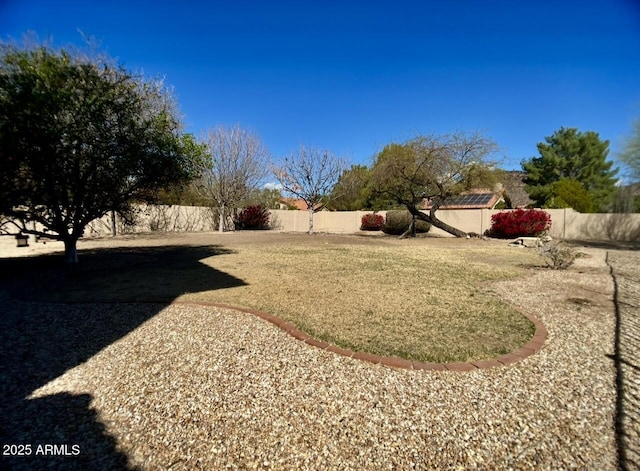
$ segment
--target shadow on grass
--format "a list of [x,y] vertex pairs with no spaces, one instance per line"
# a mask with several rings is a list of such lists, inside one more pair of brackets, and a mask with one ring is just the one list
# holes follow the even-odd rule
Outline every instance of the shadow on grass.
[[[115,440],[107,434],[91,406],[92,397],[88,395],[57,394],[36,398],[27,398],[32,392],[80,364],[156,315],[169,303],[182,294],[244,285],[244,281],[200,263],[202,259],[230,252],[220,247],[210,246],[171,246],[167,247],[106,249],[82,252],[79,267],[65,266],[60,255],[9,259],[0,259],[0,375],[0,443],[5,451],[5,445],[31,445],[31,456],[1,456],[0,469],[130,469],[126,456],[116,449]],[[46,455],[36,453],[46,450],[44,445],[57,445],[56,449],[50,448]]]

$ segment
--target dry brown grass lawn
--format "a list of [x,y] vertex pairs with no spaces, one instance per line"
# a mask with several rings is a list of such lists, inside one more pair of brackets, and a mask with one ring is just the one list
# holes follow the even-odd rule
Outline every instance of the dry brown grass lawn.
[[466,361],[491,358],[521,347],[533,334],[533,325],[519,313],[480,287],[487,282],[526,275],[524,264],[539,261],[533,253],[481,241],[468,241],[455,245],[428,238],[410,241],[368,238],[367,243],[347,237],[340,238],[317,236],[315,240],[297,235],[294,240],[268,244],[237,246],[233,252],[204,259],[202,263],[243,280],[247,284],[227,289],[186,295],[180,299],[220,302],[260,309],[286,319],[313,336],[352,350],[432,362]]
[[184,300],[224,303],[258,309],[286,319],[311,335],[337,345],[359,351],[433,362],[467,361],[492,358],[520,347],[533,335],[533,325],[519,313],[485,289],[491,281],[526,276],[526,265],[541,262],[532,251],[509,248],[505,242],[425,238],[399,241],[395,238],[261,233],[208,234],[156,237],[138,237],[88,242],[81,253],[81,267],[62,276],[58,272],[26,267],[28,291],[56,301],[84,301],[135,302]]

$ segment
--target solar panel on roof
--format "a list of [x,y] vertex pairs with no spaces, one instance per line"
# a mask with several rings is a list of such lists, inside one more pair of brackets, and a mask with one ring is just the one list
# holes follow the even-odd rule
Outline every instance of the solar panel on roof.
[[485,205],[489,203],[493,197],[493,193],[484,193],[482,194],[475,194],[459,195],[455,197],[448,199],[445,203],[446,205],[457,206],[466,206]]
[[493,198],[493,194],[481,194],[476,196],[478,196],[478,203],[476,204],[485,204],[489,203],[492,198]]

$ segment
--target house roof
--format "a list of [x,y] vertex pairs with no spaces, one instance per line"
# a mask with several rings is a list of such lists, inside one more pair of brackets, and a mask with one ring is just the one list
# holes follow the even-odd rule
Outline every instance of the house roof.
[[[301,199],[283,197],[279,200],[288,206],[288,207],[297,209],[298,210],[307,211],[308,207],[307,203]],[[314,207],[318,208],[323,206],[319,204]]]
[[[493,209],[499,201],[503,201],[501,194],[495,192],[489,189],[483,188],[478,189],[474,189],[463,193],[459,195],[448,198],[440,205],[439,209]],[[425,200],[423,207],[423,209],[431,209],[432,205],[432,200]]]
[[308,206],[307,205],[303,200],[299,199],[282,197],[280,201],[289,207],[294,208],[298,210],[307,210]]

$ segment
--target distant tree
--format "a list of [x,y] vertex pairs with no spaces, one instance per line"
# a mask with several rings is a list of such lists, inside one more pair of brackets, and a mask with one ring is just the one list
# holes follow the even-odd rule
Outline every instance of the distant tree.
[[345,169],[333,189],[331,201],[330,205],[331,209],[349,211],[368,209],[369,210],[385,210],[397,208],[397,204],[389,198],[375,192],[371,187],[371,169],[363,165],[352,165],[349,169]]
[[228,221],[233,221],[231,212],[246,199],[267,175],[269,170],[269,152],[257,135],[238,126],[229,128],[221,127],[208,130],[204,139],[207,146],[207,160],[197,187],[201,196],[217,207],[219,216],[218,231],[223,232],[228,226]]
[[370,170],[367,166],[361,165],[353,165],[348,169],[344,170],[333,189],[332,194],[332,201],[331,205],[333,209],[350,211],[355,210],[368,209],[368,202],[370,194],[369,186],[370,176]]
[[627,175],[631,182],[640,182],[640,118],[634,122],[634,128],[631,135],[625,140],[622,151],[619,155],[619,158],[624,164],[628,170]]
[[[177,181],[173,182],[166,187],[159,190],[155,203],[163,205],[205,206],[209,202],[199,194],[197,186],[197,180],[192,180],[188,181]],[[199,142],[190,134],[185,134],[182,139],[185,150],[190,155],[197,156],[195,161],[198,162],[199,172],[201,171],[207,161],[207,148],[206,144]]]
[[636,213],[640,212],[640,183],[636,183],[634,184],[617,186],[612,213]]
[[623,164],[622,173],[622,182],[616,189],[613,212],[620,213],[629,213],[640,212],[640,118],[633,123],[632,132],[626,138],[623,143],[622,149],[618,156],[619,161]]
[[[389,196],[407,208],[414,218],[425,221],[457,237],[466,237],[466,233],[439,220],[436,213],[443,201],[464,191],[466,181],[483,166],[492,167],[488,159],[497,149],[496,143],[479,133],[460,133],[441,136],[418,136],[402,144],[394,143],[387,145],[377,157],[372,169],[372,187],[378,192]],[[420,207],[425,200],[429,200],[433,203],[428,214],[421,211]]]
[[160,190],[156,200],[157,204],[164,205],[202,206],[209,206],[209,202],[201,196],[195,184],[190,184],[186,185],[172,185],[166,189]]
[[309,234],[313,234],[313,217],[314,213],[324,208],[331,199],[331,193],[333,188],[345,167],[343,160],[326,150],[313,149],[302,146],[297,152],[285,157],[281,165],[273,168],[274,174],[281,185],[284,191],[302,200],[306,203],[309,216]]
[[543,207],[551,209],[554,208],[572,208],[581,213],[590,213],[595,211],[596,205],[590,193],[576,180],[563,178],[553,183],[549,194]]
[[62,240],[65,246],[65,261],[77,263],[77,242],[90,222],[111,212],[130,217],[133,202],[153,202],[158,189],[190,180],[197,173],[199,155],[194,150],[192,137],[183,134],[173,98],[160,81],[147,81],[126,71],[107,57],[54,49],[45,45],[18,46],[4,43],[0,47],[0,213],[5,217],[4,232],[11,232],[13,228],[19,232]]
[[280,190],[276,188],[264,188],[260,189],[254,189],[243,203],[243,206],[248,206],[252,205],[256,206],[260,206],[267,209],[280,209],[282,202],[282,196]]
[[552,135],[546,138],[546,143],[538,143],[538,150],[540,155],[522,163],[523,170],[527,173],[525,181],[530,196],[538,207],[544,206],[553,195],[554,184],[562,179],[568,179],[576,181],[588,192],[596,205],[594,209],[602,211],[609,207],[615,190],[617,169],[612,169],[613,162],[607,160],[609,141],[601,141],[597,133],[590,131],[583,133],[574,128],[561,128]]
[[465,190],[482,189],[497,190],[503,186],[508,177],[508,172],[495,166],[494,164],[488,165],[484,163],[478,163],[480,164],[471,165],[463,181],[461,182]]

